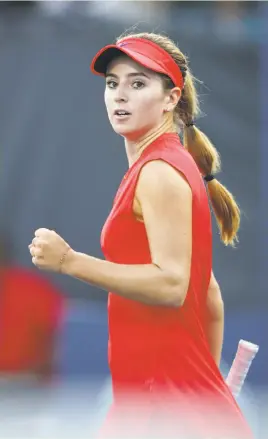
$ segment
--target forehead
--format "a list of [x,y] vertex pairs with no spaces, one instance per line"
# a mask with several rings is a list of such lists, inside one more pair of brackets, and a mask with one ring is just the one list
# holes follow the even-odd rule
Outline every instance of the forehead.
[[156,77],[157,75],[156,73],[144,67],[127,56],[125,55],[119,55],[119,56],[112,60],[109,64],[107,70],[106,75],[112,74],[123,75],[127,75],[130,73],[142,73],[151,78],[152,77]]

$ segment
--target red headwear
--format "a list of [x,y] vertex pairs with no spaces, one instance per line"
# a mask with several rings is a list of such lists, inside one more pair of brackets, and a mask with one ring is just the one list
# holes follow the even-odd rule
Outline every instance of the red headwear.
[[108,65],[116,55],[120,52],[125,54],[141,65],[153,71],[167,75],[173,82],[175,86],[179,87],[181,89],[183,88],[184,82],[181,70],[171,56],[161,47],[151,41],[142,38],[126,37],[115,44],[106,46],[99,51],[92,60],[91,67],[91,71],[95,74],[105,76]]

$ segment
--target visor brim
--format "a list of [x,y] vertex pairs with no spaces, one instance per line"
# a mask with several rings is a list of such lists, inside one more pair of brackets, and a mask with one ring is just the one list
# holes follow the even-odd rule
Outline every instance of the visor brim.
[[129,49],[126,47],[118,47],[115,45],[109,45],[100,50],[95,56],[92,61],[91,65],[91,69],[92,73],[99,75],[105,76],[110,62],[121,54],[125,54],[139,64],[148,69],[158,73],[167,74],[155,60],[151,59],[144,55],[133,50]]
[[109,45],[111,46],[107,46],[99,51],[93,59],[91,65],[91,71],[95,74],[101,75],[105,76],[108,66],[113,59],[114,59],[119,55],[124,52],[118,48],[114,45]]

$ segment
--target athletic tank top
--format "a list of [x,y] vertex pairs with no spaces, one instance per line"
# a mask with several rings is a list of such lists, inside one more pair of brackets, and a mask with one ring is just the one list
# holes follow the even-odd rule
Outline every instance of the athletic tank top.
[[[112,209],[103,228],[101,236],[101,246],[106,259],[118,264],[151,264],[151,257],[144,224],[136,219],[133,212],[133,203],[138,177],[143,166],[151,160],[163,160],[184,175],[192,191],[192,255],[190,279],[187,295],[183,306],[177,308],[146,305],[120,296],[110,291],[108,299],[109,341],[108,355],[115,397],[118,390],[123,386],[147,386],[151,388],[156,383],[170,382],[183,391],[199,394],[206,392],[212,393],[224,401],[227,411],[234,412],[240,417],[239,410],[210,352],[205,333],[206,321],[205,317],[206,301],[212,268],[212,233],[210,207],[204,181],[198,168],[192,157],[180,142],[179,136],[174,133],[166,133],[159,137],[145,149],[139,158],[127,171],[119,187],[113,203]],[[180,233],[179,229],[173,233]]]

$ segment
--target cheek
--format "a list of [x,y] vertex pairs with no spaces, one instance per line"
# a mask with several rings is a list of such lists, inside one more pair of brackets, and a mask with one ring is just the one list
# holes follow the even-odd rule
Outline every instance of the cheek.
[[158,108],[163,105],[164,97],[162,91],[157,87],[147,87],[142,90],[141,89],[138,93],[136,92],[135,100],[142,106],[146,108],[148,112],[148,108],[154,108],[158,107]]
[[106,89],[104,95],[104,100],[105,104],[108,114],[109,115],[111,111],[111,98],[110,94]]
[[145,116],[150,119],[160,115],[163,113],[164,103],[163,104],[163,99],[158,96],[153,95],[152,93],[149,93],[136,100],[136,107],[139,111],[139,117],[144,118]]

